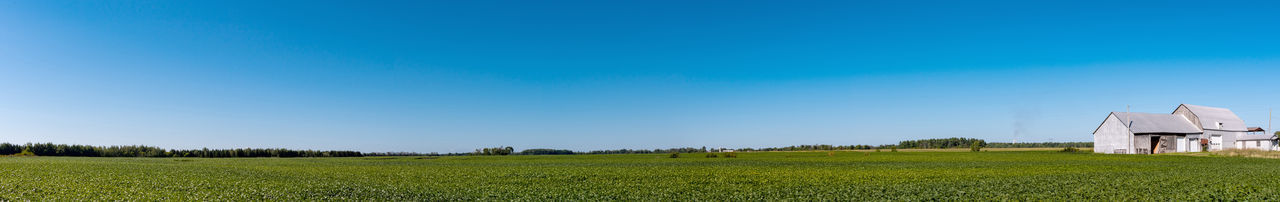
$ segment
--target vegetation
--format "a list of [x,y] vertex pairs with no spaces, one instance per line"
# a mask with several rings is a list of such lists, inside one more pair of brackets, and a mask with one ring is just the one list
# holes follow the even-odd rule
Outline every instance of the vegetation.
[[[1280,159],[1280,152],[1272,151],[1265,151],[1253,149],[1223,149],[1225,150],[1215,151],[1209,152],[1209,155],[1217,156],[1238,157],[1263,158]],[[1175,155],[1196,155],[1196,153],[1175,153]]]
[[981,147],[985,147],[987,143],[981,139],[952,137],[954,138],[932,139],[911,140],[899,142],[898,147],[906,149],[936,149],[959,148],[968,147],[973,144],[977,144]]
[[[43,143],[29,143],[22,145],[7,143],[0,143],[0,155],[13,155],[25,150],[31,151],[34,155],[43,156],[115,157],[197,157],[212,158],[235,157],[350,157],[373,156],[448,156],[471,155],[508,155],[512,154],[529,155],[607,154],[645,154],[721,152],[730,150],[723,148],[692,148],[694,147],[649,150],[639,149],[598,150],[586,152],[579,152],[561,149],[527,149],[518,153],[510,146],[477,149],[471,153],[452,153],[378,152],[363,153],[355,151],[332,151],[246,148],[240,149],[232,149],[168,150],[157,147],[137,145],[123,146],[98,146]],[[760,148],[742,148],[734,150],[746,152],[757,151],[824,151],[847,150],[874,150],[878,152],[883,148],[892,148],[891,151],[896,152],[897,148],[912,149],[935,149],[962,148],[966,144],[972,151],[979,151],[983,148],[1050,148],[1073,147],[1092,147],[1092,143],[1088,142],[1002,143],[988,143],[984,140],[971,138],[946,138],[903,141],[896,145],[829,145],[823,144]]]
[[519,154],[524,155],[565,155],[574,154],[576,153],[570,150],[556,149],[528,149],[520,152]]
[[465,155],[467,154],[454,153],[450,153],[442,154],[434,152],[429,153],[407,152],[367,152],[362,154],[365,156],[450,156]]
[[1074,152],[1078,152],[1082,151],[1078,149],[1073,147],[1065,147],[1067,148],[1063,148],[1060,152],[1069,152],[1067,153]]
[[926,139],[916,140],[901,141],[897,144],[890,144],[874,146],[870,145],[829,145],[825,144],[805,145],[799,145],[783,147],[755,148],[741,148],[736,151],[819,151],[842,150],[874,150],[878,151],[883,148],[897,147],[904,149],[932,149],[967,148],[973,149],[975,146],[980,149],[983,148],[1052,148],[1075,147],[1087,148],[1092,147],[1092,142],[1049,142],[1027,143],[989,143],[982,139],[970,138],[962,138],[956,137],[954,138]]
[[97,146],[44,143],[28,143],[24,145],[19,145],[8,143],[0,143],[0,155],[11,155],[26,151],[38,156],[67,156],[90,157],[197,157],[212,158],[235,157],[361,157],[362,153],[354,151],[328,151],[306,150],[274,149],[256,149],[252,148],[236,149],[215,149],[187,150],[167,150],[158,147],[144,146]]
[[27,150],[24,150],[16,154],[13,154],[7,156],[16,157],[32,156],[36,156],[35,154]]
[[736,151],[809,151],[832,150],[866,150],[876,148],[879,146],[863,145],[835,145],[817,144],[815,145],[799,145],[783,147],[755,148],[741,148]]
[[1029,142],[1031,143],[1026,142],[1022,143],[989,143],[984,147],[995,148],[1061,148],[1070,147],[1085,148],[1089,148],[1093,147],[1093,142]]
[[693,148],[680,148],[662,149],[646,150],[642,149],[638,150],[627,149],[609,150],[598,150],[586,152],[585,154],[653,154],[670,153],[674,152],[681,153],[695,153],[706,152],[705,148],[702,149],[698,148]]
[[1162,155],[1113,155],[1051,152],[906,152],[857,155],[864,152],[837,151],[833,158],[825,152],[761,152],[739,153],[740,158],[666,158],[666,154],[511,156],[370,157],[358,158],[99,158],[65,157],[0,158],[0,201],[306,201],[329,200],[356,201],[754,201],[851,199],[867,201],[1275,201],[1280,190],[1280,162],[1275,159]]
[[508,146],[504,147],[500,147],[488,148],[477,149],[474,153],[474,154],[479,155],[508,155],[513,153],[515,148]]

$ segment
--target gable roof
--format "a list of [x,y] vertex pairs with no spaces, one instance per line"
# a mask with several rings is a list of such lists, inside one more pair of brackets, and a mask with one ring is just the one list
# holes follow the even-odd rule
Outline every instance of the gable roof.
[[1188,120],[1182,116],[1171,114],[1139,113],[1137,112],[1112,112],[1112,115],[1116,116],[1123,124],[1130,124],[1130,128],[1133,133],[1202,133],[1203,131]]
[[[1224,108],[1210,107],[1186,104],[1182,104],[1181,106],[1185,106],[1193,114],[1198,118],[1203,129],[1230,131],[1245,131],[1247,130],[1243,120],[1238,117],[1235,113],[1228,109]],[[1222,123],[1222,127],[1218,129],[1218,123]]]

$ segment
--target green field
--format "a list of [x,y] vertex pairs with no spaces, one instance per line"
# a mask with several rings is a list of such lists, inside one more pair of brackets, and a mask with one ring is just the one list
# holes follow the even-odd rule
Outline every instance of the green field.
[[773,152],[739,153],[739,158],[704,158],[703,154],[686,154],[675,160],[664,154],[620,155],[405,157],[324,158],[104,158],[82,157],[0,157],[0,200],[315,200],[319,199],[398,200],[769,200],[781,199],[898,200],[1236,200],[1280,201],[1280,160],[1224,157],[1111,155],[1033,151],[1012,152],[836,152],[832,157],[826,152]]

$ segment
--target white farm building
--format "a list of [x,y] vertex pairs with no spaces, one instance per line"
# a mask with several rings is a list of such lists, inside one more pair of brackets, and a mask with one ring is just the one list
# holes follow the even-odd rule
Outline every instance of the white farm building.
[[1275,136],[1266,133],[1259,128],[1248,128],[1236,114],[1229,109],[1183,104],[1169,114],[1118,112],[1112,112],[1106,118],[1094,131],[1094,153],[1149,154],[1175,152],[1198,152],[1205,149],[1212,151],[1227,149],[1244,149],[1279,150]]

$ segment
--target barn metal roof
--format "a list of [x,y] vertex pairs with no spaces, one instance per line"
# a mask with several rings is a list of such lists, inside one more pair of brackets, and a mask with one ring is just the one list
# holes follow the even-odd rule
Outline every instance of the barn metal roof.
[[[1246,126],[1241,118],[1238,117],[1235,113],[1228,109],[1224,108],[1211,107],[1185,104],[1181,105],[1188,108],[1192,113],[1198,117],[1201,125],[1206,129],[1229,131],[1246,131]],[[1216,127],[1218,123],[1223,123],[1221,128]]]
[[1133,133],[1202,133],[1203,131],[1197,127],[1187,119],[1181,116],[1172,114],[1139,113],[1137,112],[1113,112],[1111,113],[1125,124],[1131,124],[1130,128]]
[[1276,139],[1276,136],[1270,135],[1242,135],[1237,138],[1237,140],[1241,141],[1254,140],[1271,140]]

